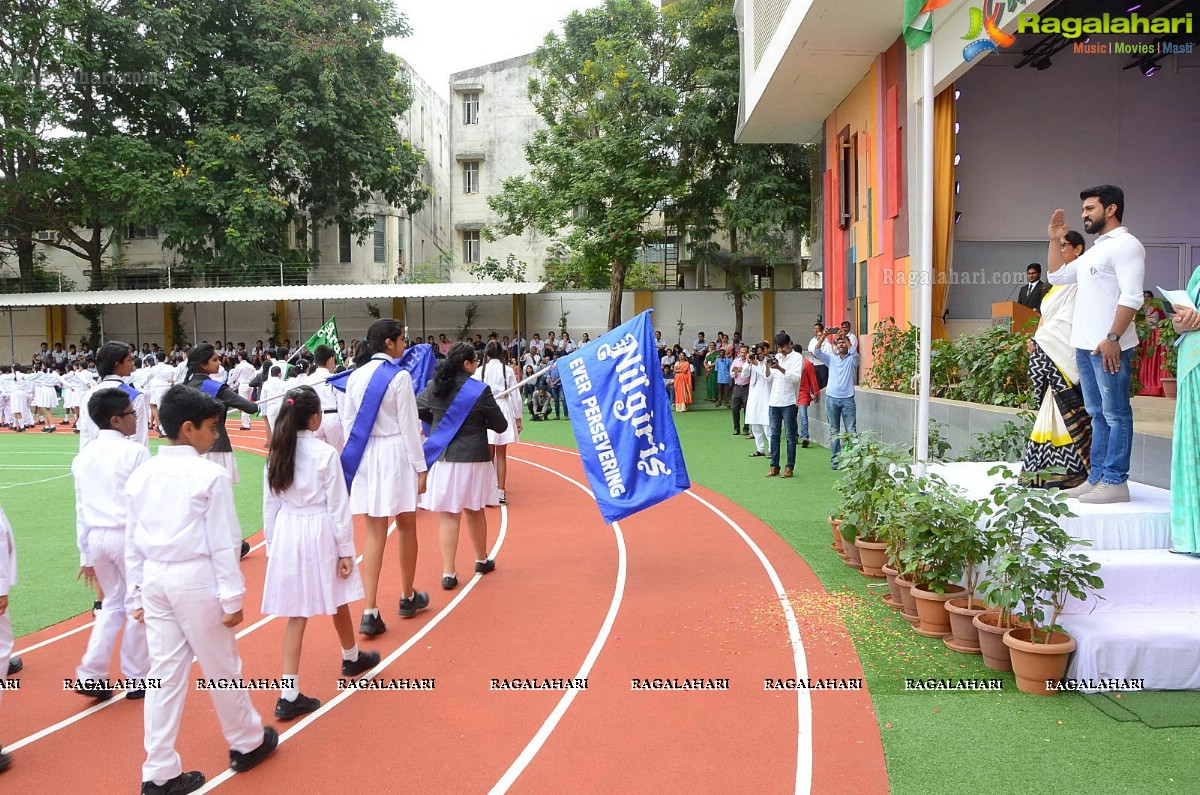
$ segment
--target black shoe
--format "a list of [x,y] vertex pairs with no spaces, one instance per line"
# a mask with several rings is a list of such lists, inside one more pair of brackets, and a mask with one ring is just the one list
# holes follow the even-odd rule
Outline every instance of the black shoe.
[[809,446],[810,440],[806,438],[801,440],[801,447],[804,448],[808,448]]
[[427,593],[414,590],[412,597],[406,598],[402,598],[399,603],[399,615],[403,618],[410,618],[416,615],[420,611],[428,607],[429,603],[429,598]]
[[290,701],[283,698],[278,699],[275,707],[274,714],[276,718],[285,721],[289,721],[306,714],[316,711],[320,706],[320,700],[299,694],[296,699]]
[[145,689],[138,688],[127,691],[126,698],[128,700],[143,700],[146,695]]
[[49,426],[48,426],[46,430],[51,433],[55,432],[57,430],[57,426],[51,425]]
[[386,626],[379,615],[370,615],[364,613],[360,625],[359,633],[368,636],[374,636],[382,634],[387,630]]
[[475,572],[479,574],[486,574],[495,570],[495,563],[494,559],[489,559],[483,562],[475,562]]
[[0,772],[2,772],[10,767],[11,763],[11,757],[0,750]]
[[206,782],[205,776],[200,771],[191,771],[182,773],[161,785],[157,785],[152,782],[142,782],[141,791],[142,795],[182,795],[193,792],[201,788]]
[[248,541],[242,541],[241,547],[240,558],[244,558],[249,553],[251,548]]
[[441,583],[443,589],[450,590],[457,588],[458,584],[458,579],[456,575],[450,576],[443,576]]
[[67,425],[71,424],[69,420],[64,419],[59,422],[59,425]]
[[23,660],[18,656],[14,656],[10,658],[7,670],[7,676],[12,676],[20,672],[23,668]]
[[345,677],[352,677],[357,676],[375,667],[380,662],[380,653],[373,651],[364,651],[360,650],[358,658],[354,661],[342,660],[341,674]]
[[102,600],[94,600],[93,604],[92,611],[93,616],[95,616],[97,612],[102,609],[102,604],[103,604]]
[[237,773],[247,772],[256,766],[274,751],[278,743],[278,732],[270,726],[264,728],[263,742],[254,750],[244,753],[230,750],[230,767]]
[[765,453],[760,451],[756,451],[752,453],[747,457],[765,457]]
[[113,690],[101,688],[93,688],[89,687],[87,681],[76,682],[74,692],[80,695],[91,698],[99,702],[110,700],[114,694]]
[[76,434],[81,434],[82,432],[80,428],[75,427],[74,429],[73,427],[73,433]]
[[731,435],[738,436],[742,435],[740,431],[736,430],[735,429]]

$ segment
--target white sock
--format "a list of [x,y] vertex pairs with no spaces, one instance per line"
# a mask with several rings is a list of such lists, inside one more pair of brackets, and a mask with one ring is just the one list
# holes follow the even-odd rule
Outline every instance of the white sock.
[[298,686],[298,677],[293,674],[284,674],[280,682],[285,686],[281,688],[281,698],[287,701],[295,701],[298,697],[300,693]]
[[379,616],[379,608],[368,608],[363,610],[364,615],[369,615],[375,617]]
[[342,658],[344,661],[353,662],[357,660],[359,656],[359,650],[356,644],[348,649],[342,649]]
[[479,564],[486,564],[487,562],[487,560],[478,560],[477,558],[476,563]]
[[451,577],[456,578],[456,572],[450,572],[448,573],[444,572],[442,577]]

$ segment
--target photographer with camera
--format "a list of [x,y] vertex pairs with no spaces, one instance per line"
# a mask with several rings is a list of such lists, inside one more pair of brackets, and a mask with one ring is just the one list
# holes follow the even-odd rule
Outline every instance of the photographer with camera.
[[791,338],[786,332],[780,332],[774,339],[776,353],[767,355],[765,362],[768,397],[770,432],[770,466],[766,477],[779,476],[780,446],[781,434],[786,434],[787,444],[787,458],[782,477],[787,478],[793,477],[797,439],[797,420],[798,408],[797,401],[804,369],[804,357],[793,349]]
[[830,427],[831,468],[837,471],[840,446],[838,438],[839,426],[847,433],[856,433],[856,410],[854,385],[857,377],[859,354],[855,351],[851,351],[849,341],[844,335],[836,338],[834,344],[836,353],[832,355],[818,349],[816,354],[829,368],[829,382],[826,394],[826,412]]

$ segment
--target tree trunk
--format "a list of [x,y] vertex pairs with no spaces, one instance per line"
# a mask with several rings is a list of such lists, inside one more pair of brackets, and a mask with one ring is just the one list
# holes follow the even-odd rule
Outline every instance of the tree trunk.
[[734,332],[738,339],[742,339],[745,301],[745,296],[739,284],[733,296],[735,316],[735,327]]
[[105,286],[105,276],[102,269],[102,256],[104,248],[101,244],[103,228],[99,223],[92,223],[91,228],[91,239],[87,241],[86,249],[90,266],[90,290],[102,290]]
[[34,287],[33,281],[35,258],[34,259],[35,245],[29,232],[21,232],[16,239],[16,249],[20,282],[20,292],[25,293],[33,292]]
[[611,272],[609,318],[608,330],[618,327],[622,322],[622,308],[623,290],[628,266],[622,262],[615,260],[611,264]]
[[735,327],[734,332],[738,338],[742,339],[745,302],[745,286],[740,271],[737,232],[736,228],[729,229],[730,247],[729,285],[732,291],[735,316]]

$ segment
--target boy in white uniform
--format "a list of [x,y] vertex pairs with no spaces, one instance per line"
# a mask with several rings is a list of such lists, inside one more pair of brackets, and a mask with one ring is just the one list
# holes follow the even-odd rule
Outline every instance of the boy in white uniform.
[[[10,589],[17,582],[16,550],[14,537],[4,511],[0,507],[0,672],[9,671],[9,665],[14,639],[8,607],[8,596]],[[0,773],[8,768],[12,762],[7,755],[0,751]]]
[[339,416],[339,401],[341,394],[325,382],[332,375],[336,359],[335,351],[327,345],[318,345],[314,353],[316,368],[309,377],[308,383],[315,390],[321,401],[322,407],[322,421],[320,429],[316,433],[316,437],[334,447],[340,454],[344,448],[344,433]]
[[[125,534],[128,512],[125,484],[136,469],[150,459],[149,450],[128,438],[136,431],[136,415],[128,395],[121,389],[106,389],[96,394],[89,403],[90,419],[101,429],[95,441],[78,454],[72,464],[75,485],[77,524],[77,544],[80,551],[80,575],[91,588],[99,584],[104,600],[96,617],[86,651],[76,671],[77,693],[100,700],[110,699],[114,691],[95,682],[105,678],[117,640],[124,625],[125,634],[121,649],[121,670],[124,677],[135,680],[144,680],[149,671],[149,657],[144,626],[126,613]],[[144,698],[144,688],[129,690],[128,699]]]
[[[161,680],[161,689],[148,690],[144,711],[146,760],[142,769],[142,795],[192,792],[206,781],[199,771],[183,772],[175,744],[188,685],[192,656],[196,656],[205,679],[239,679],[241,670],[234,629],[242,620],[243,578],[238,564],[242,537],[233,502],[230,476],[223,467],[202,457],[218,439],[217,418],[226,411],[223,404],[198,390],[177,384],[168,390],[160,407],[160,419],[171,444],[133,473],[125,490],[130,499],[126,541],[126,567],[134,618],[145,621],[151,660],[150,677]],[[264,728],[245,690],[213,690],[209,692],[230,750],[231,766],[238,773],[251,769],[274,750],[279,738],[273,727]]]
[[[250,362],[248,354],[243,350],[238,353],[238,363],[230,373],[228,385],[237,391],[238,395],[247,400],[252,400],[253,388],[251,382],[257,372]],[[241,414],[241,430],[251,430],[251,415],[244,410]]]
[[133,371],[133,348],[125,342],[108,341],[97,351],[96,364],[101,379],[80,401],[80,415],[78,423],[81,451],[96,438],[99,429],[92,423],[88,409],[91,397],[100,390],[112,388],[121,388],[129,394],[137,416],[138,424],[133,440],[149,448],[148,424],[149,420],[149,403],[145,394],[127,385],[125,381]]

